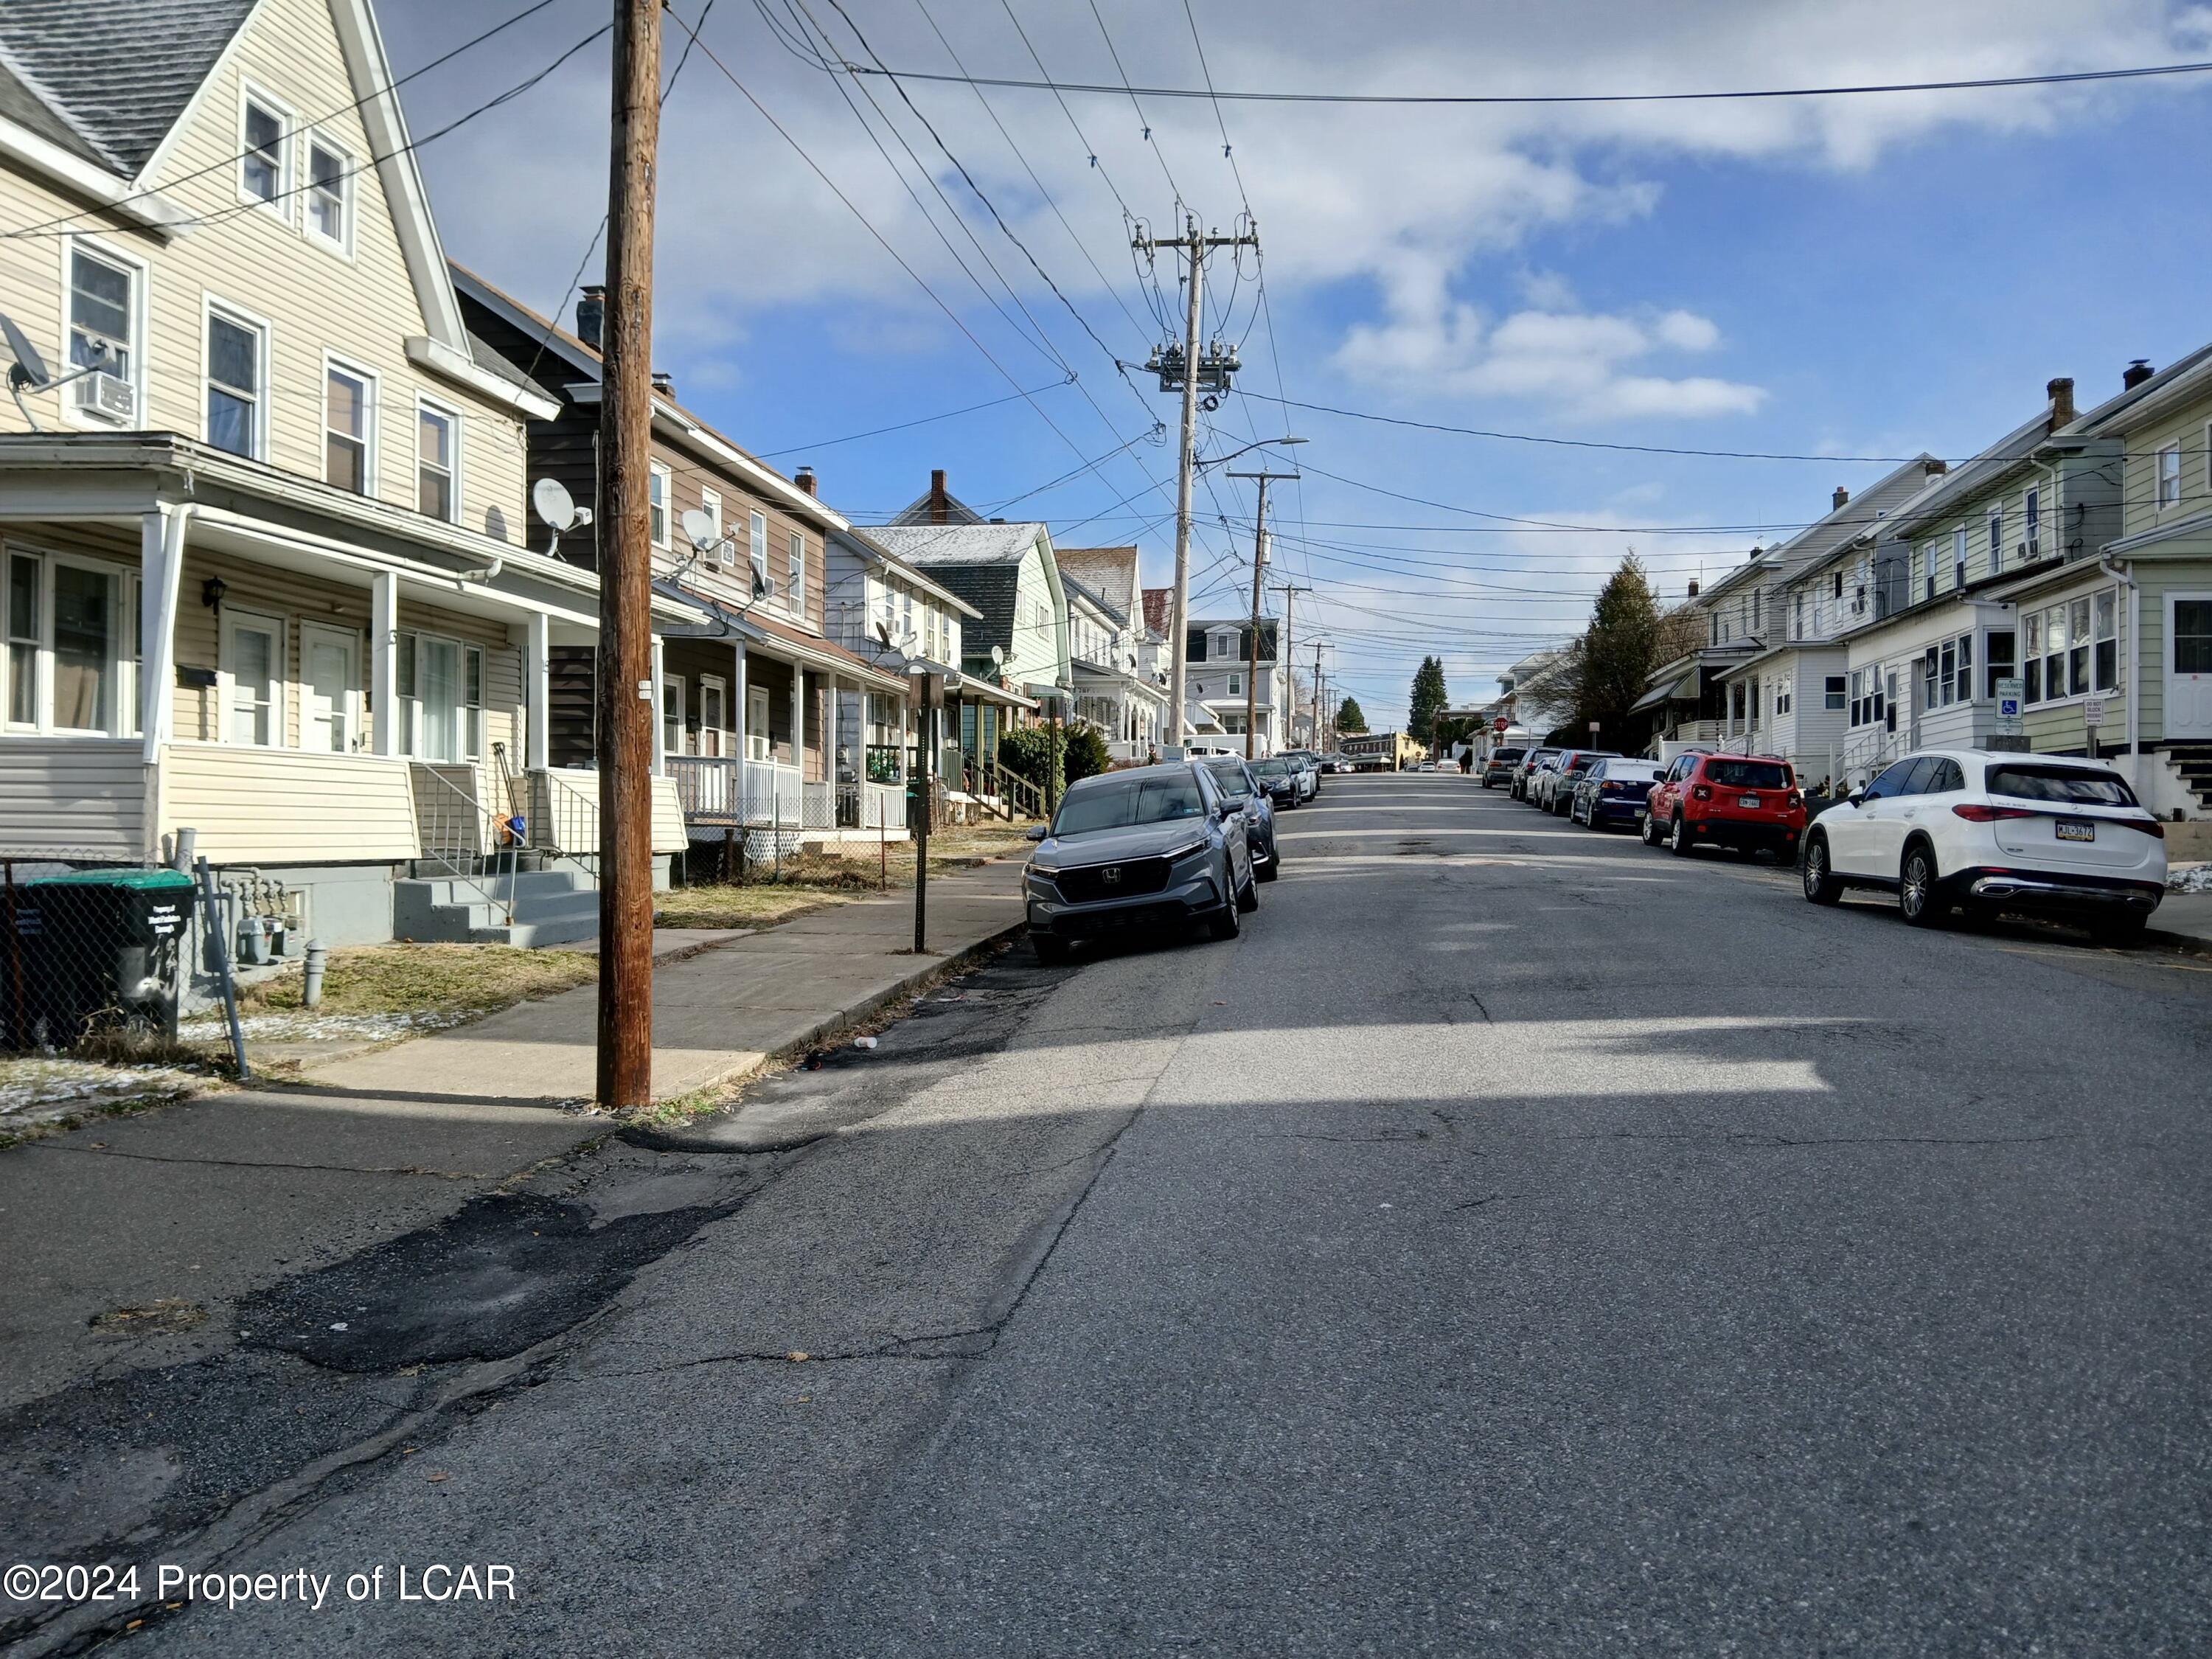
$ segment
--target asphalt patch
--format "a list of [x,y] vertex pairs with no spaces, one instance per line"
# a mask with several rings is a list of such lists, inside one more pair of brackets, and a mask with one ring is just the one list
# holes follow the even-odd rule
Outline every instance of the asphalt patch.
[[620,1218],[595,1227],[589,1208],[536,1195],[478,1195],[450,1218],[260,1291],[240,1304],[236,1318],[241,1346],[292,1353],[327,1370],[354,1373],[387,1372],[406,1365],[506,1358],[572,1327],[619,1291],[637,1269],[664,1255],[734,1206],[696,1206]]

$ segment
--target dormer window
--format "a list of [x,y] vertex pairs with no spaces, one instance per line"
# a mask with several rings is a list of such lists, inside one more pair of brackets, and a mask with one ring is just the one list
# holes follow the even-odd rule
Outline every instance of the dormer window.
[[350,253],[352,162],[346,154],[318,135],[311,137],[307,146],[306,228],[310,235],[342,253]]
[[246,95],[241,117],[239,188],[241,199],[262,204],[282,217],[289,218],[289,167],[287,164],[286,116],[281,107],[261,94],[249,91]]

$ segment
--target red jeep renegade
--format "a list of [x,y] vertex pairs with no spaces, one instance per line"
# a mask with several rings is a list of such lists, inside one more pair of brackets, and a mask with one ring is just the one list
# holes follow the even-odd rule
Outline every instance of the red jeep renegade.
[[1749,850],[1767,849],[1780,860],[1796,860],[1807,823],[1804,799],[1790,765],[1777,759],[1696,752],[1679,756],[1649,793],[1641,836],[1646,846],[1668,845],[1677,855],[1686,855],[1698,844],[1710,843]]

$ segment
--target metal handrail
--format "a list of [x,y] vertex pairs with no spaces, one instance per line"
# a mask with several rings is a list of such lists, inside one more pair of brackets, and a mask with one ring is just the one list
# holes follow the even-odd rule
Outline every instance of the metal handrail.
[[[480,860],[501,846],[507,823],[507,816],[488,810],[474,793],[459,787],[431,763],[417,762],[410,768],[417,819],[419,860],[436,865],[448,878],[474,890],[487,905],[501,912],[504,925],[513,925],[514,884],[511,875],[503,898],[461,866],[463,859]],[[426,779],[435,785],[426,805],[419,785]],[[478,775],[471,766],[470,777]]]
[[585,863],[596,875],[599,848],[599,803],[562,781],[555,769],[548,768],[533,772],[532,777],[543,782],[545,791],[545,808],[541,824],[533,828],[533,836],[543,836],[540,844],[556,854]]

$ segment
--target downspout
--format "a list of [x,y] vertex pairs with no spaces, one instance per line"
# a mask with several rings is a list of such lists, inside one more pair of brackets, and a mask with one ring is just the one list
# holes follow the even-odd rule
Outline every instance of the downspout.
[[2128,749],[2138,787],[2142,784],[2142,769],[2139,748],[2139,716],[2142,671],[2138,653],[2140,592],[2137,583],[2131,572],[2115,568],[2108,554],[2100,554],[2099,569],[2126,588],[2129,597],[2126,639],[2129,682],[2126,688],[2125,728]]

